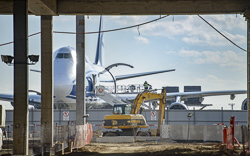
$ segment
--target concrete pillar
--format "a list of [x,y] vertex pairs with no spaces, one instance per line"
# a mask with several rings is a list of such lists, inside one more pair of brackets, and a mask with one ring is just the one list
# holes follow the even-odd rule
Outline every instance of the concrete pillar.
[[77,60],[76,79],[76,125],[81,125],[86,123],[86,118],[83,118],[83,117],[86,113],[85,94],[85,33],[85,21],[84,16],[76,16],[76,32],[82,34],[76,34],[76,46]]
[[46,147],[52,147],[53,143],[53,125],[54,120],[53,113],[53,35],[52,16],[48,15],[42,15],[41,18],[41,141],[42,145],[46,144]]
[[28,11],[27,0],[15,0],[13,1],[14,35],[14,110],[13,141],[13,155],[28,155],[28,129],[29,125],[28,118],[28,67],[27,63],[28,47]]
[[247,106],[248,110],[248,147],[250,147],[250,74],[249,76],[250,72],[250,17],[246,17],[247,21],[247,102],[248,108]]

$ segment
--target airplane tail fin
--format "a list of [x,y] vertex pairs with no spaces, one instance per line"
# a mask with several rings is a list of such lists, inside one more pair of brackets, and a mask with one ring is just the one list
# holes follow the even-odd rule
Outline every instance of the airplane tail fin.
[[97,65],[104,66],[104,49],[103,34],[105,33],[101,32],[102,28],[102,16],[100,16],[100,20],[99,31],[98,36],[97,47],[95,61],[94,63]]

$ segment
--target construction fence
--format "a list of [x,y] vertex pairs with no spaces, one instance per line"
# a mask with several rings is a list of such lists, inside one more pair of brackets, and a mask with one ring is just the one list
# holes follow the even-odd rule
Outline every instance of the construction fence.
[[[181,110],[166,110],[164,124],[169,125],[225,125],[229,125],[229,120],[231,116],[235,116],[235,125],[247,125],[247,111],[237,110],[225,110],[186,110],[185,111]],[[70,126],[75,127],[76,115],[76,110],[63,110],[57,109],[59,110],[54,110],[54,124],[55,134],[57,134],[56,130],[58,130],[60,126],[64,125],[70,127]],[[32,138],[40,137],[41,121],[41,109],[30,109],[29,112],[29,137]],[[87,114],[89,114],[87,121],[92,125],[93,131],[97,131],[102,125],[103,121],[103,117],[108,114],[112,114],[112,109],[103,109],[95,110],[87,110]],[[158,125],[158,110],[146,110],[141,114],[143,114],[149,126],[148,129],[156,129]],[[13,110],[6,110],[6,131],[9,138],[13,138]],[[66,129],[65,129],[66,133],[72,133]],[[60,136],[55,135],[55,140]],[[188,117],[191,113],[192,117]]]

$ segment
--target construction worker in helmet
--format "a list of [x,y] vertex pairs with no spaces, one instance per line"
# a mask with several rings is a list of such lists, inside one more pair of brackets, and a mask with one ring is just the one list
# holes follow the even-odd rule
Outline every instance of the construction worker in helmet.
[[148,90],[149,83],[148,85],[147,81],[145,81],[144,84],[144,89],[147,90]]

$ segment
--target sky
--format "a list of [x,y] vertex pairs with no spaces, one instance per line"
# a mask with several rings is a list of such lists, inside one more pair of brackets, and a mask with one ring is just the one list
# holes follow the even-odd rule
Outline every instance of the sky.
[[[247,89],[247,57],[246,52],[236,47],[208,25],[196,15],[172,15],[162,19],[142,26],[129,29],[104,33],[105,67],[114,63],[127,63],[133,65],[133,69],[121,66],[111,69],[112,75],[120,75],[150,71],[170,69],[177,69],[173,72],[119,81],[117,83],[121,85],[126,84],[143,84],[145,80],[155,88],[159,89],[163,86],[179,86],[181,92],[185,86],[201,86],[203,91],[222,90],[238,90]],[[242,15],[200,15],[222,33],[242,48],[247,49],[247,23]],[[103,16],[103,29],[107,30],[120,28],[139,24],[161,17],[160,16]],[[246,98],[246,95],[239,95],[232,101],[229,96],[211,97],[206,97],[203,104],[214,104],[208,109],[231,109],[230,103],[235,103],[234,109],[240,109],[242,101]],[[1,73],[0,82],[0,93],[13,93],[13,66],[8,66],[0,61],[0,69]],[[0,15],[0,44],[13,41],[13,16],[9,15]],[[53,31],[76,32],[75,20],[76,16],[53,16]],[[54,51],[62,47],[67,46],[76,47],[76,36],[71,34],[62,34],[54,33],[53,38],[53,47]],[[95,56],[97,41],[97,34],[90,34],[85,37],[86,45],[86,54],[93,62]],[[29,38],[28,46],[29,54],[40,55],[41,51],[40,34]],[[85,16],[85,32],[98,31],[99,23],[99,16]],[[40,16],[29,15],[28,20],[28,34],[32,34],[40,31]],[[29,89],[40,91],[41,76],[39,73],[29,72]],[[13,55],[13,44],[0,46],[0,55]],[[28,68],[40,70],[40,61],[36,64]]]

